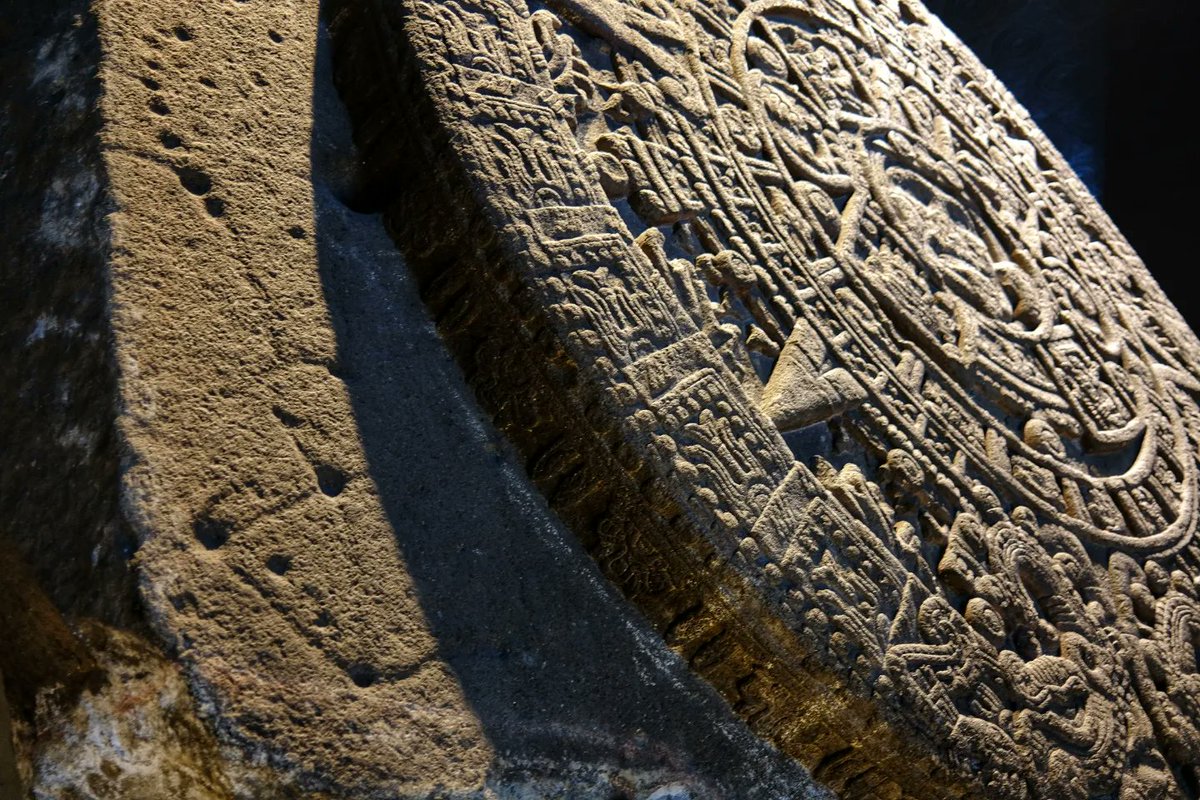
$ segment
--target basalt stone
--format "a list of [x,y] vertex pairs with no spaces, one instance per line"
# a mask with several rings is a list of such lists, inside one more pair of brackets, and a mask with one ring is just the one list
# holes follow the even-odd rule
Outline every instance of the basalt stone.
[[1199,750],[1197,464],[1200,350],[1197,339],[1072,171],[1000,83],[916,0],[787,0],[668,2],[653,0],[339,0],[332,4],[338,78],[371,179],[370,198],[421,281],[425,298],[481,402],[523,455],[530,476],[615,585],[748,725],[846,798],[1158,798],[1196,796]]
[[404,258],[386,234],[377,175],[351,142],[349,120],[336,94],[317,2],[104,0],[88,5],[17,3],[37,25],[0,28],[21,34],[0,52],[5,67],[3,226],[16,248],[6,262],[4,333],[17,368],[3,386],[5,454],[0,585],[0,670],[9,703],[0,705],[0,734],[11,724],[16,748],[0,747],[0,787],[18,781],[38,798],[596,798],[828,798],[803,767],[754,734],[619,595],[526,478],[523,460],[482,414],[422,303]]

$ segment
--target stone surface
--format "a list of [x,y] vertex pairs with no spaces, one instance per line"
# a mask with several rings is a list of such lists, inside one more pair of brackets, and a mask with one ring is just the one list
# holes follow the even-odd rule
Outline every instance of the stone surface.
[[[805,769],[753,735],[621,599],[527,481],[518,458],[477,409],[378,216],[335,93],[315,2],[97,0],[92,6],[44,10],[11,55],[16,83],[36,113],[16,107],[0,140],[25,157],[4,205],[42,212],[9,220],[16,232],[73,235],[69,262],[42,241],[13,262],[24,301],[9,338],[35,347],[22,359],[43,382],[15,396],[32,424],[86,422],[97,445],[77,457],[59,430],[19,437],[25,473],[5,472],[5,503],[14,503],[14,556],[0,549],[3,564],[30,561],[29,580],[0,572],[0,632],[39,647],[0,652],[9,697],[32,701],[13,710],[20,781],[37,798],[245,797],[712,798],[827,797]],[[90,310],[86,325],[55,311],[59,291]],[[90,413],[54,405],[76,382]],[[51,281],[43,271],[64,262],[80,274]],[[63,505],[62,531],[53,527],[54,502]]]
[[191,6],[117,1],[98,6],[106,62],[103,66],[106,161],[116,210],[111,214],[113,305],[123,409],[120,425],[130,454],[125,501],[142,541],[137,558],[150,621],[194,677],[199,695],[220,727],[297,778],[361,793],[480,781],[491,755],[430,633],[369,473],[342,378],[317,269],[313,187],[309,175],[316,10],[311,4],[222,3]]
[[478,397],[522,451],[532,476],[607,574],[744,719],[845,797],[1152,798],[1195,796],[1200,780],[1197,495],[1199,343],[1086,190],[1003,87],[916,1],[812,0],[671,3],[658,0],[388,0],[376,3],[333,3],[339,79],[372,180],[365,195],[382,207]]
[[0,226],[6,241],[0,443],[0,798],[19,783],[36,798],[796,798],[829,796],[803,766],[843,798],[1037,797],[1148,799],[1197,795],[1196,670],[1196,342],[1118,234],[1005,91],[918,5],[810,0],[683,3],[623,0],[330,1],[339,77],[360,149],[334,89],[316,2],[112,0],[47,4],[22,0],[0,25]]

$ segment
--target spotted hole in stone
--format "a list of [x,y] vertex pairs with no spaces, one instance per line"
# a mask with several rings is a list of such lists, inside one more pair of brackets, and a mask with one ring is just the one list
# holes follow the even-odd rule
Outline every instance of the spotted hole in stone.
[[183,611],[188,608],[194,608],[198,606],[198,602],[196,596],[191,592],[184,592],[184,593],[172,596],[168,599],[176,611]]
[[154,79],[146,76],[139,78],[139,81],[147,88],[153,91],[157,91],[161,88],[161,84]]
[[292,562],[291,557],[280,554],[274,554],[267,559],[266,565],[269,570],[277,575],[281,576],[285,574],[290,570]]
[[205,207],[210,216],[217,218],[225,216],[225,201],[219,198],[213,197],[207,197],[204,202]]
[[318,464],[314,468],[320,490],[329,497],[334,497],[338,495],[344,490],[347,480],[343,472],[332,466],[325,464]]
[[304,228],[297,226],[293,226],[287,231],[290,236],[295,239],[303,239],[307,237],[307,233]]
[[177,39],[181,41],[189,41],[194,38],[192,32],[184,26],[176,26],[173,31]]
[[213,519],[208,517],[200,517],[195,520],[193,524],[194,535],[201,544],[208,550],[216,550],[227,542],[232,532],[232,525],[226,521]]
[[176,149],[182,145],[182,140],[174,134],[168,131],[164,131],[159,134],[159,139],[163,146],[168,149]]
[[152,70],[157,70],[161,69],[161,65],[158,61],[154,60],[147,60],[146,63],[148,68]]
[[206,194],[212,189],[212,182],[210,177],[203,171],[186,167],[178,167],[176,169],[181,185],[190,193],[197,196],[201,196]]
[[285,427],[292,428],[296,428],[300,427],[304,424],[302,419],[286,411],[278,406],[273,406],[271,410],[273,414]]
[[269,30],[268,35],[271,40],[276,43],[282,43],[283,39],[283,36],[277,32],[273,30]]
[[199,79],[199,83],[207,88],[215,90],[218,89],[217,83],[212,79],[208,77],[202,77]]
[[318,615],[314,622],[315,625],[319,627],[330,627],[333,623],[333,616],[326,610],[322,610]]
[[374,684],[379,678],[378,672],[372,665],[360,663],[352,665],[347,671],[353,683],[361,688],[366,688]]
[[255,71],[251,73],[251,78],[256,85],[260,87],[266,87],[270,85],[269,81],[259,72]]
[[148,106],[149,110],[154,113],[161,116],[165,116],[171,113],[169,106],[161,98],[155,97],[149,101]]

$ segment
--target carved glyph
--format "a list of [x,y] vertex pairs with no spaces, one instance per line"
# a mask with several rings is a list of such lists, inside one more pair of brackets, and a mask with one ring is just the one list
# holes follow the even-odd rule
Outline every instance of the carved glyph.
[[1184,797],[1196,791],[1200,750],[1197,458],[1200,424],[1197,341],[1095,202],[1003,88],[923,8],[906,0],[542,0],[405,0],[403,24],[411,55],[481,210],[586,380],[604,387],[607,415],[710,543],[841,683],[938,752],[951,772],[1001,798]]

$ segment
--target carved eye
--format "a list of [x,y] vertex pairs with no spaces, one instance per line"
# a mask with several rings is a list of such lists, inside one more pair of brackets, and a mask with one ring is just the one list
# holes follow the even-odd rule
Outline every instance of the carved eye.
[[787,69],[786,62],[774,48],[759,39],[750,39],[747,44],[748,53],[757,67],[767,74],[778,76],[786,76]]
[[982,598],[975,597],[968,601],[964,615],[968,623],[987,640],[994,644],[1004,640],[1006,636],[1006,627],[1001,616],[991,604]]

